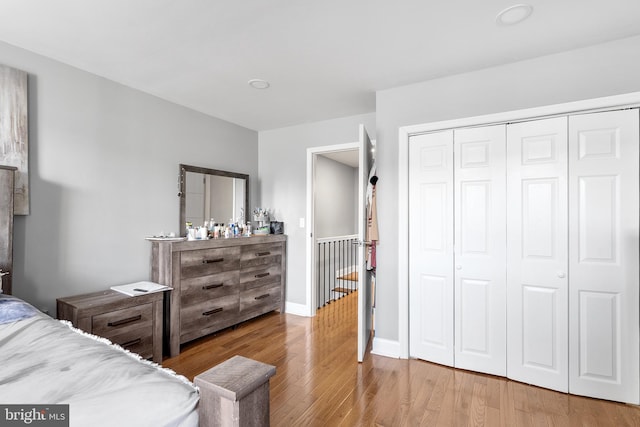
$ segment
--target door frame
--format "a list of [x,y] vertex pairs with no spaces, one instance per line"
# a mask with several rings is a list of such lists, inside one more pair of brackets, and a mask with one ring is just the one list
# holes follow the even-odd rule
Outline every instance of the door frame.
[[321,154],[344,151],[359,151],[359,142],[347,143],[307,148],[307,164],[306,201],[306,215],[307,221],[305,230],[306,236],[306,271],[305,278],[306,298],[305,302],[306,308],[306,316],[311,317],[316,315],[317,306],[316,295],[314,284],[314,280],[316,272],[314,258],[315,260],[314,227],[314,209],[315,173],[314,161],[316,156]]
[[398,163],[398,263],[398,336],[399,351],[398,358],[409,358],[409,208],[409,195],[408,191],[409,181],[409,143],[412,136],[424,133],[464,127],[484,126],[553,117],[561,115],[598,112],[615,109],[640,107],[640,92],[631,93],[545,106],[463,118],[400,127],[398,135],[399,146]]

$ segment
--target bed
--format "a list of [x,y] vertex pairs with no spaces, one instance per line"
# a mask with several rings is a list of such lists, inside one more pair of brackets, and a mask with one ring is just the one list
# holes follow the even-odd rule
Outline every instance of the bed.
[[233,357],[195,377],[196,386],[185,378],[127,351],[103,338],[87,334],[75,328],[68,322],[53,319],[22,300],[9,295],[0,294],[0,409],[0,426],[7,405],[68,405],[68,425],[77,427],[94,426],[140,427],[147,426],[159,427],[164,426],[269,425],[269,378],[275,374],[275,367],[239,356]]
[[9,417],[9,405],[68,405],[68,425],[74,427],[99,426],[136,427],[190,426],[247,425],[267,426],[269,422],[269,380],[275,373],[275,367],[237,355],[195,377],[195,385],[183,377],[101,338],[76,329],[69,322],[55,320],[18,298],[0,293],[0,408],[0,424]]
[[70,323],[54,320],[20,299],[7,295],[0,294],[0,404],[69,404],[70,426],[197,426],[199,393],[197,388],[186,379],[100,338],[88,335],[72,327]]

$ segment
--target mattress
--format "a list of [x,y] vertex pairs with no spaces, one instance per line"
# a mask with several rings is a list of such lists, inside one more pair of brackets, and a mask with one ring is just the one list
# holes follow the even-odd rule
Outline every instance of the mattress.
[[72,327],[69,323],[55,320],[16,298],[0,295],[0,404],[69,404],[69,414],[70,426],[82,427],[87,426],[195,426],[199,423],[196,409],[199,397],[196,387],[186,379],[128,352],[104,339],[88,335]]

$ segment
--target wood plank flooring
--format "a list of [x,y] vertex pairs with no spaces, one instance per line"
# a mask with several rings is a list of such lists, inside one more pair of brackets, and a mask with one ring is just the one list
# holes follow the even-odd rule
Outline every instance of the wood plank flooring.
[[564,394],[500,378],[446,367],[418,360],[400,360],[368,354],[362,364],[356,362],[357,291],[323,308],[314,319],[285,314],[271,313],[239,326],[185,345],[179,356],[165,360],[162,364],[191,379],[199,373],[237,354],[276,366],[276,374],[270,381],[271,426],[573,426],[640,426],[640,407]]

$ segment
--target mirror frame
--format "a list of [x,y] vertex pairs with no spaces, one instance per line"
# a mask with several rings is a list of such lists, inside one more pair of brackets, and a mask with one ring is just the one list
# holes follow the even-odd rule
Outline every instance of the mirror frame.
[[249,174],[244,174],[207,168],[183,164],[179,164],[179,174],[178,185],[179,189],[178,196],[180,198],[179,207],[180,211],[179,216],[179,236],[186,236],[185,223],[186,216],[185,209],[186,204],[185,179],[185,172],[191,172],[226,177],[241,179],[245,179],[245,207],[244,212],[245,216],[244,221],[247,222],[249,207]]

